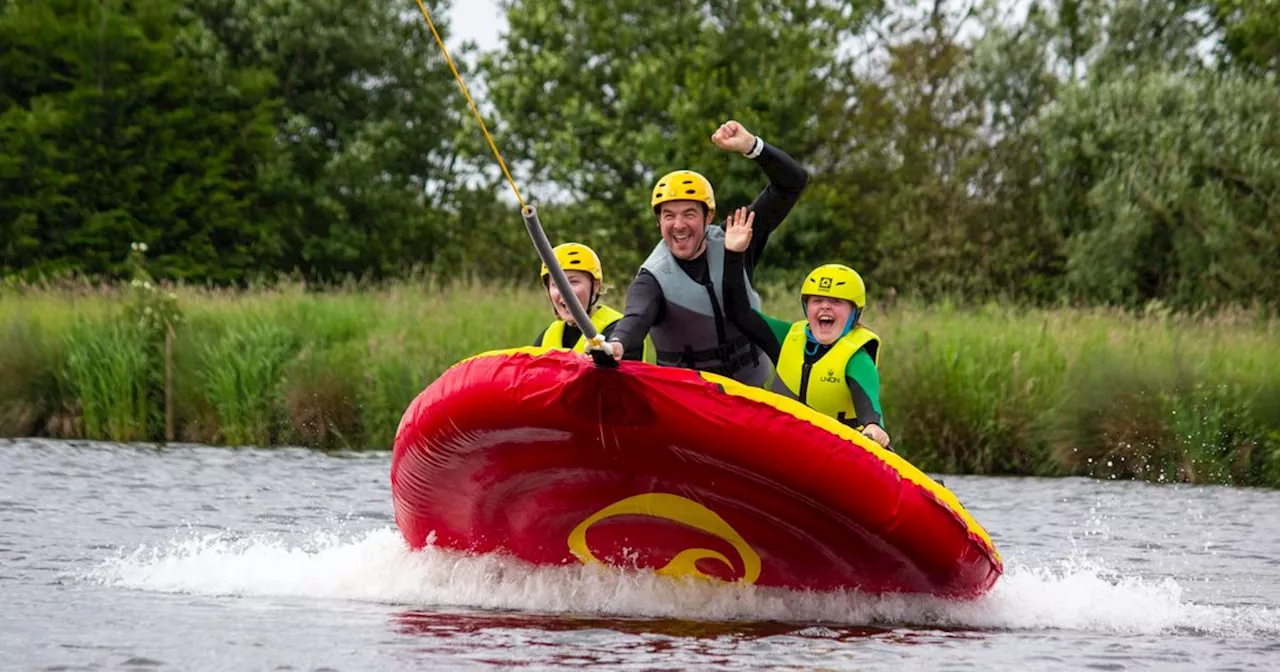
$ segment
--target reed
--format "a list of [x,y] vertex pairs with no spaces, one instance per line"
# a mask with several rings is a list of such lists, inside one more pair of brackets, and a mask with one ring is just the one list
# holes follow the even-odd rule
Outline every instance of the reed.
[[158,379],[160,364],[149,347],[144,332],[131,322],[119,320],[102,322],[75,322],[64,336],[66,357],[59,374],[78,414],[79,435],[88,438],[101,438],[122,442],[142,440],[153,436],[160,410],[154,403],[150,390]]
[[[1155,310],[1139,315],[1103,309],[1028,310],[1010,306],[873,302],[865,320],[884,337],[881,367],[886,424],[900,452],[927,471],[1084,476],[1280,486],[1280,329],[1275,318],[1243,312],[1175,316]],[[466,281],[443,285],[428,279],[380,287],[355,287],[318,293],[296,284],[236,292],[174,287],[183,318],[173,345],[173,405],[178,439],[232,445],[296,444],[335,449],[389,449],[403,411],[418,393],[453,363],[481,351],[530,343],[551,316],[537,284],[513,287]],[[65,285],[54,288],[10,287],[0,292],[0,434],[160,440],[163,436],[162,356],[146,335],[128,324],[121,288]],[[779,318],[800,319],[799,306],[786,288],[766,289],[766,311]],[[620,309],[622,296],[608,297]]]

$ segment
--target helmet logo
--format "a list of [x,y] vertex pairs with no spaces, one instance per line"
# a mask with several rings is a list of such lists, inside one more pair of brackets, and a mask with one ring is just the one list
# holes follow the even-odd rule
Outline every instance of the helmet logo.
[[819,280],[819,288],[823,290],[830,290],[832,283],[832,277],[824,277]]

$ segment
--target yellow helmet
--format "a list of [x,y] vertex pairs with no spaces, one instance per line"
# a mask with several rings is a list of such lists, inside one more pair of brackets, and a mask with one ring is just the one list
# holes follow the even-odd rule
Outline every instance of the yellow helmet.
[[651,201],[651,205],[655,212],[661,203],[679,200],[691,200],[703,203],[714,213],[716,207],[713,189],[710,182],[702,175],[692,170],[678,170],[668,173],[659,179],[654,189]]
[[801,289],[801,299],[803,303],[805,296],[822,296],[851,301],[859,311],[866,304],[865,284],[859,274],[849,267],[839,264],[827,264],[814,269],[806,278]]
[[[575,270],[589,272],[598,283],[604,283],[602,265],[597,254],[588,246],[578,243],[563,243],[553,249],[554,256],[565,271]],[[541,268],[541,278],[545,281],[550,275],[549,269],[544,263]]]

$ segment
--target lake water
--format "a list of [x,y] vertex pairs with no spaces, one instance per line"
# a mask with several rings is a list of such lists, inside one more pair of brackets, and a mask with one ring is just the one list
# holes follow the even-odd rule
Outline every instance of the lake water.
[[388,670],[598,667],[609,669],[976,669],[1227,670],[1280,668],[1280,491],[1062,479],[946,477],[946,483],[991,534],[1006,561],[1006,572],[989,595],[970,604],[930,598],[807,594],[771,589],[742,589],[577,567],[536,569],[513,560],[406,549],[392,520],[388,453],[332,455],[295,449],[262,450],[0,439],[0,670]]

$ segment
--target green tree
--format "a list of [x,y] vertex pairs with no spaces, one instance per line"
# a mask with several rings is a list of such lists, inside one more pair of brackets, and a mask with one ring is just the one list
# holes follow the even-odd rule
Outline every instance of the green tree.
[[1175,71],[1196,71],[1206,67],[1208,54],[1201,51],[1202,43],[1211,39],[1216,26],[1207,12],[1203,0],[1104,0],[1103,5],[1106,19],[1096,60],[1090,67],[1092,76],[1103,79],[1138,74],[1156,69]]
[[204,58],[202,29],[176,20],[174,0],[140,0],[116,4],[89,0],[9,1],[0,15],[0,71],[6,72],[0,90],[0,220],[0,269],[6,272],[72,269],[94,274],[122,275],[129,242],[146,241],[152,247],[156,271],[168,277],[233,279],[279,251],[279,238],[256,221],[261,202],[256,183],[258,160],[272,148],[270,75],[256,70],[220,67]]
[[[415,4],[382,0],[184,0],[187,6],[217,38],[227,63],[235,67],[262,69],[275,74],[274,94],[284,103],[276,128],[279,152],[269,171],[271,186],[281,194],[276,212],[289,255],[284,263],[317,278],[334,279],[347,274],[384,276],[418,263],[432,263],[458,204],[450,199],[460,193],[457,174],[467,172],[473,141],[458,142],[458,135],[471,131],[462,119],[468,112],[459,89]],[[441,18],[449,3],[437,1],[431,15],[443,37],[448,37],[448,24]],[[454,56],[465,69],[466,48]]]
[[905,3],[893,5],[885,18],[895,30],[880,37],[885,54],[881,68],[865,77],[879,89],[874,117],[884,124],[876,134],[885,147],[881,158],[870,165],[878,167],[885,192],[855,211],[873,221],[878,233],[873,284],[903,289],[912,288],[928,293],[980,291],[981,274],[974,271],[988,244],[983,240],[983,201],[974,182],[986,142],[980,137],[981,103],[963,75],[969,50],[956,38],[963,24],[971,18],[969,10],[953,11],[944,0],[937,0],[922,8]]
[[[721,213],[749,201],[762,186],[756,166],[724,156],[708,139],[720,122],[733,117],[803,162],[815,156],[845,121],[828,113],[844,104],[833,96],[846,72],[840,43],[858,31],[870,6],[828,1],[737,0],[650,2],[635,0],[509,0],[503,3],[509,26],[503,50],[485,59],[486,83],[500,118],[498,138],[534,185],[533,197],[545,196],[572,204],[542,218],[554,240],[578,239],[598,247],[613,278],[626,279],[659,238],[649,206],[650,188],[658,175],[684,166],[705,173],[714,184]],[[856,227],[848,213],[834,213],[807,194],[784,228],[787,236],[837,226],[848,236]],[[788,245],[771,246],[769,264],[788,264]]]
[[[826,164],[817,180],[836,185],[834,191],[850,201],[844,209],[875,236],[872,243],[858,246],[873,253],[869,257],[835,240],[824,241],[826,249],[836,250],[868,272],[873,291],[894,288],[935,296],[944,294],[976,296],[1000,294],[1041,301],[1052,295],[1058,241],[1043,228],[1036,205],[1037,149],[1025,130],[1026,120],[1051,98],[1057,81],[1046,69],[1045,23],[1037,18],[1022,26],[1002,26],[997,19],[1000,8],[993,5],[960,7],[938,0],[922,7],[912,3],[893,3],[880,19],[870,66],[859,72],[849,93],[851,126],[847,135],[828,149],[846,160]],[[975,43],[960,36],[980,25],[986,34]]]
[[1075,295],[1088,301],[1137,306],[1156,299],[1181,309],[1209,304],[1271,302],[1280,294],[1280,206],[1280,92],[1273,83],[1236,74],[1153,72],[1063,90],[1059,105],[1047,113],[1039,129],[1046,162],[1045,215],[1052,224],[1070,233],[1066,246],[1069,285]]
[[975,196],[985,204],[973,231],[983,245],[983,253],[969,272],[980,276],[982,287],[1006,296],[1043,303],[1058,298],[1065,263],[1060,233],[1044,221],[1041,205],[1042,189],[1049,187],[1042,178],[1042,148],[1035,132],[1035,120],[1054,102],[1063,83],[1084,77],[1084,65],[1098,40],[1098,2],[1031,3],[1022,19],[1008,22],[1009,14],[998,1],[981,5],[977,17],[984,33],[969,46],[969,55],[959,75],[968,81],[973,103],[982,107],[983,119],[979,132],[984,141],[971,183],[979,188]]
[[1212,3],[1213,15],[1223,30],[1223,45],[1231,61],[1245,69],[1261,72],[1280,73],[1280,3],[1275,0],[1218,0]]

